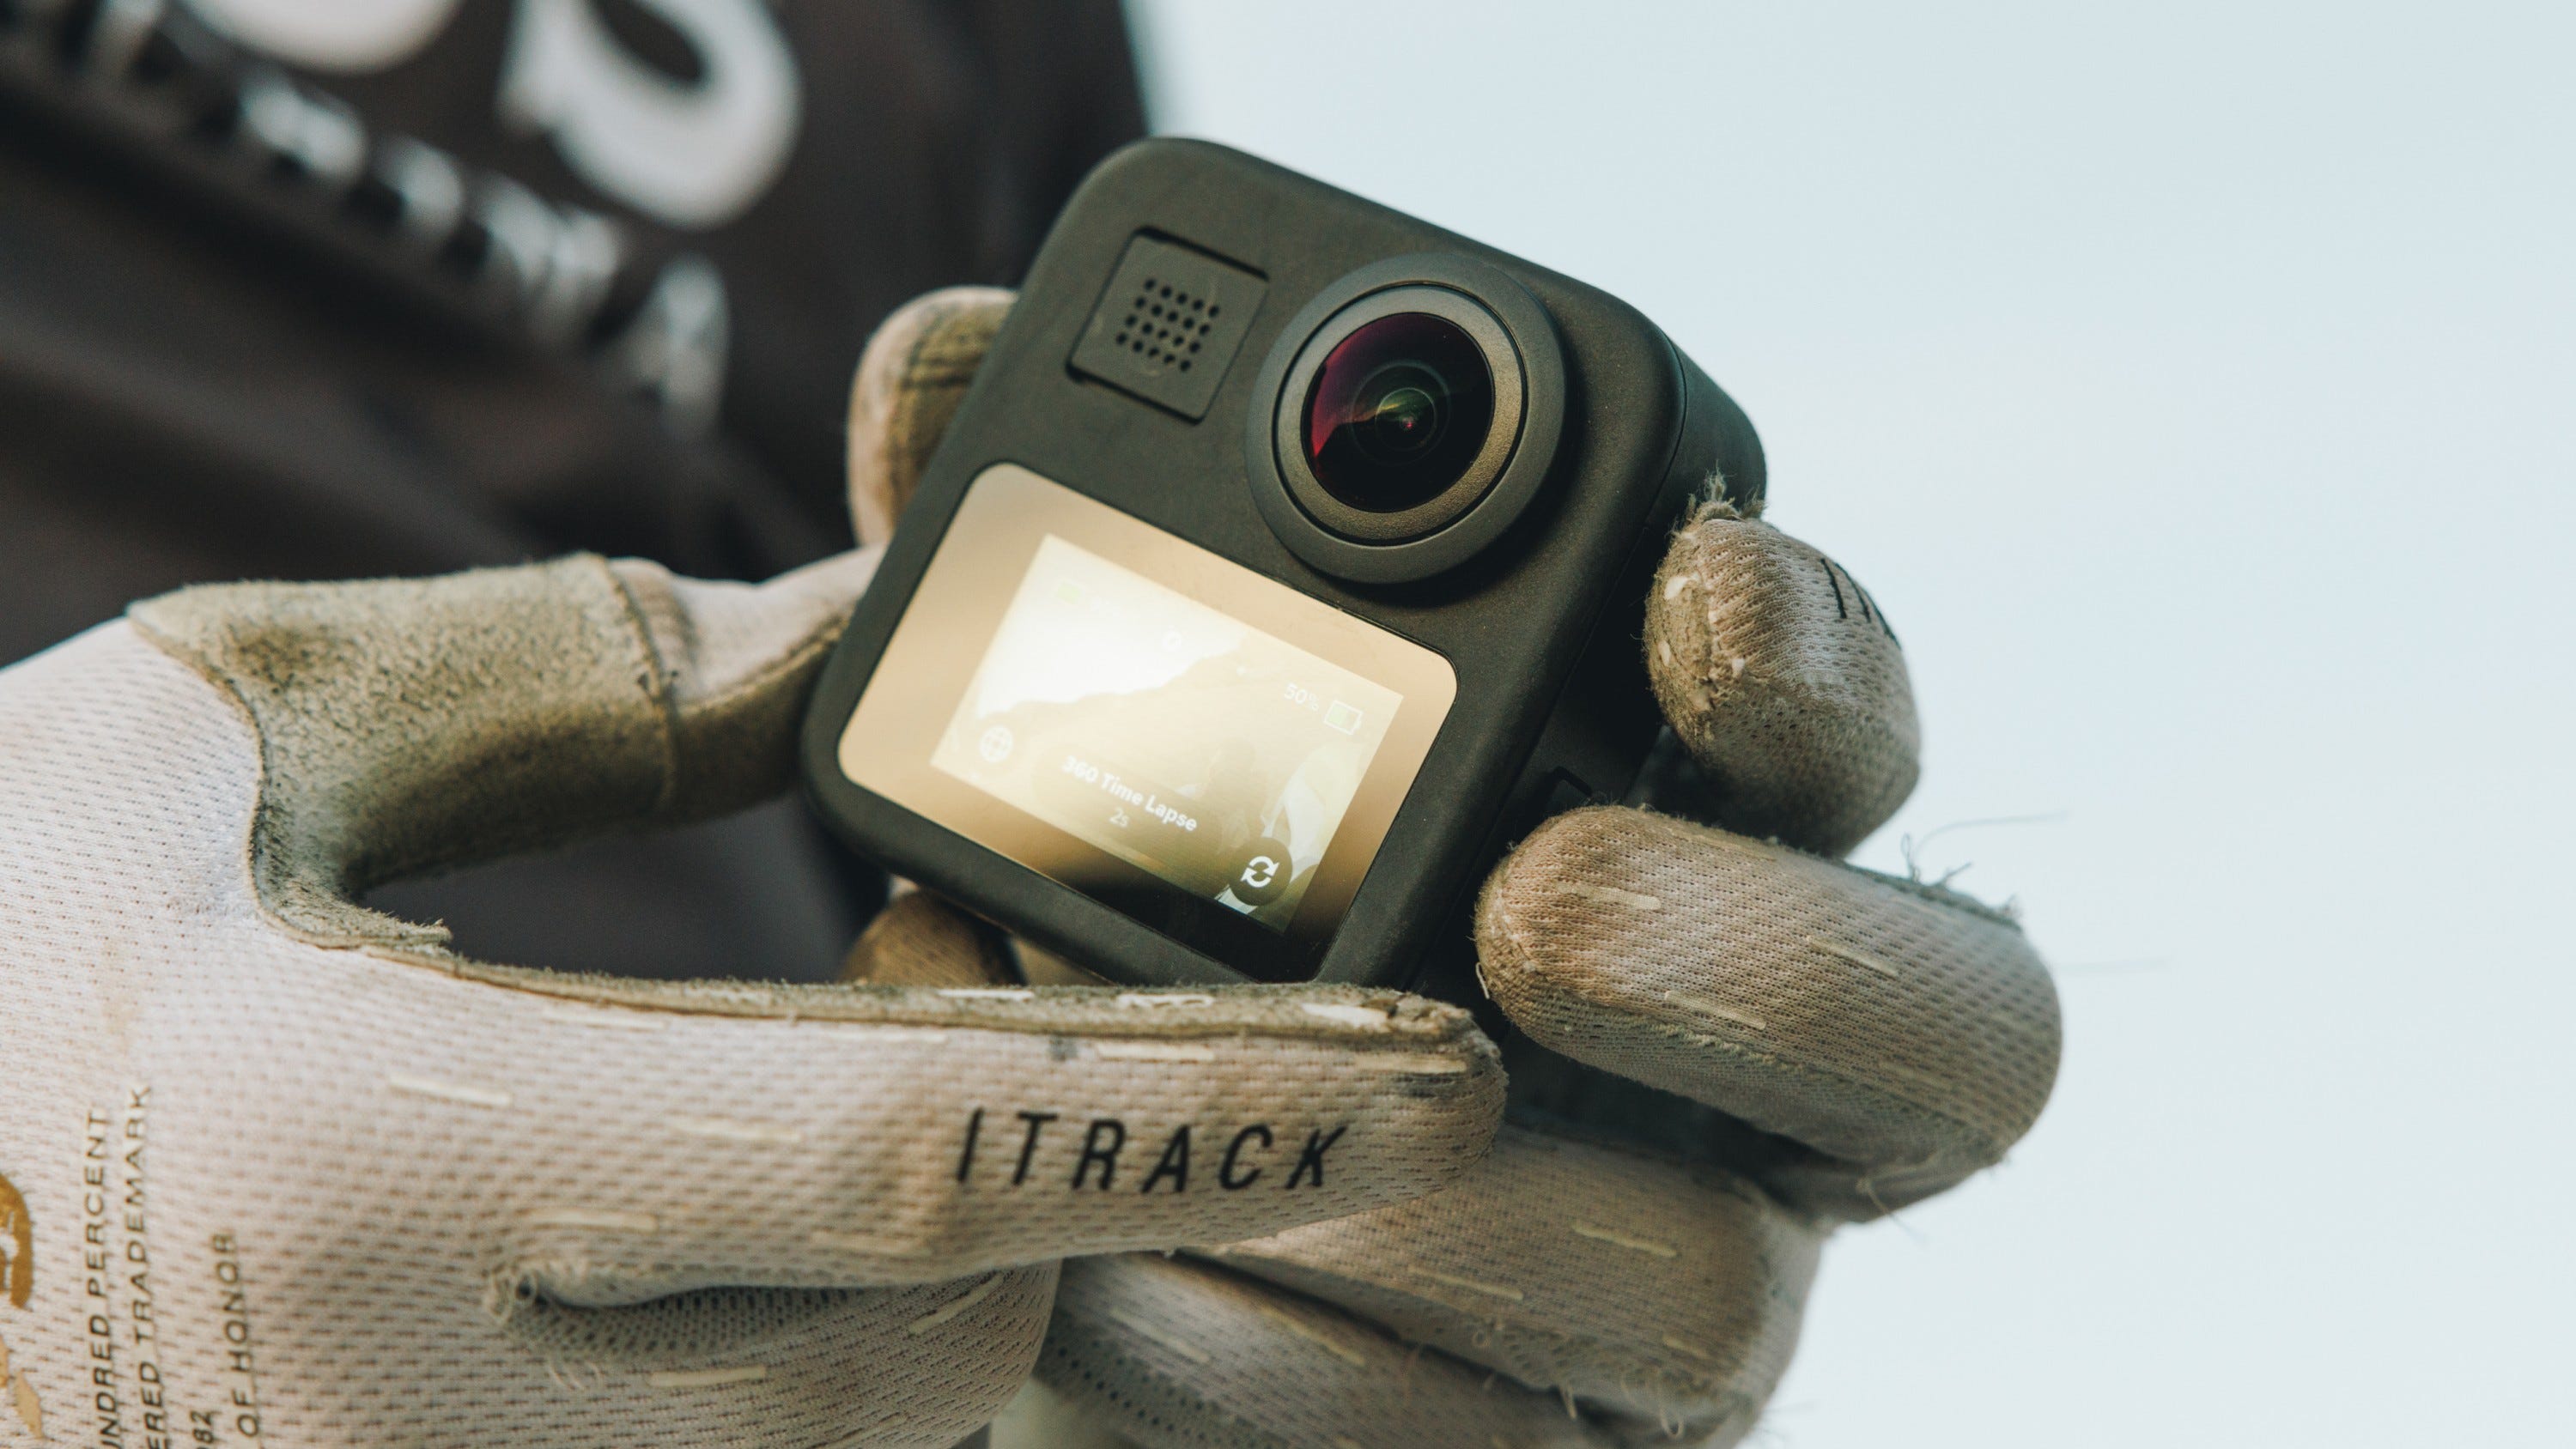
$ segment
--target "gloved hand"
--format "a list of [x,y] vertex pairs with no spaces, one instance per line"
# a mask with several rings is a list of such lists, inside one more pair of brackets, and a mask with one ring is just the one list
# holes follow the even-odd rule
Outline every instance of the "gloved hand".
[[[375,883],[602,832],[715,815],[786,788],[804,694],[876,558],[865,550],[756,587],[684,582],[649,564],[588,558],[418,582],[208,587],[164,596],[0,676],[0,1443],[526,1446],[948,1445],[988,1417],[1030,1369],[1063,1254],[1239,1238],[1398,1201],[1451,1180],[1486,1149],[1501,1105],[1494,1052],[1461,1012],[1377,991],[1196,993],[638,983],[479,963],[449,952],[444,933],[354,904]],[[855,445],[863,494],[915,468],[953,381],[916,342],[937,310],[912,314],[869,366]],[[1257,1127],[1269,1173],[1256,1191],[1137,1194],[1079,1190],[1089,1152],[1213,1151]],[[890,913],[858,955],[860,974],[897,977],[907,962],[973,959],[975,932],[910,907]]]
[[[1039,1374],[1055,1403],[1032,1410],[1051,1449],[1104,1425],[1150,1448],[1732,1444],[1748,1433],[1790,1358],[1821,1245],[1836,1224],[1876,1216],[1945,1189],[1998,1159],[2034,1122],[2053,1083],[2061,1040],[2056,997],[2045,970],[2009,916],[1949,891],[1837,863],[1901,804],[1917,777],[1918,733],[1902,652],[1877,603],[1837,564],[1758,520],[1712,505],[1678,531],[1648,601],[1645,646],[1656,691],[1680,744],[1652,768],[1646,808],[1585,808],[1546,823],[1499,866],[1482,895],[1476,930],[1483,986],[1521,1034],[1506,1043],[1514,1121],[1463,1183],[1433,1197],[1171,1260],[1136,1256],[1069,1263]],[[950,374],[972,370],[974,329],[948,330]],[[996,1449],[1028,1441],[1025,1427],[1004,1421]]]

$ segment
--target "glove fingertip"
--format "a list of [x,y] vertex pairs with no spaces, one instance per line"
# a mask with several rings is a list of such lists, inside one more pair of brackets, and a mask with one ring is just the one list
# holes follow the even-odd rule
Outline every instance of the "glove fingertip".
[[861,934],[841,964],[839,979],[845,983],[962,988],[1012,984],[1018,980],[1008,949],[997,932],[921,890],[907,890],[893,898]]
[[854,531],[862,546],[886,542],[1012,303],[1013,292],[991,287],[954,287],[923,295],[889,314],[868,341],[853,386],[849,412],[847,488]]
[[1741,833],[1839,857],[1884,823],[1911,792],[1919,774],[1920,732],[1902,649],[1883,611],[1849,573],[1825,555],[1763,523],[1712,510],[1677,532],[1648,599],[1645,640],[1650,678],[1665,715],[1714,785],[1715,822]]

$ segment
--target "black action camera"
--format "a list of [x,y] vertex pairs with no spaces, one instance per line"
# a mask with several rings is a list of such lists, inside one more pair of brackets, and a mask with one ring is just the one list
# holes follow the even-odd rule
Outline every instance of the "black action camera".
[[1474,891],[1507,844],[1552,812],[1628,790],[1660,727],[1640,646],[1645,597],[1678,515],[1708,489],[1749,505],[1764,488],[1762,452],[1742,411],[1640,314],[1599,291],[1253,158],[1205,143],[1157,140],[1126,147],[1091,174],[1052,230],[820,683],[804,736],[805,775],[824,816],[867,854],[1015,933],[1114,980],[1141,984],[1322,980],[1410,987],[1435,957],[1464,955]]

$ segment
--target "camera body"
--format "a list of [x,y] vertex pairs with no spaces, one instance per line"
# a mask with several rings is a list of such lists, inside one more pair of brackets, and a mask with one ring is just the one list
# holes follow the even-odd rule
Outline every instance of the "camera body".
[[1747,506],[1764,487],[1761,448],[1744,414],[1642,315],[1599,291],[1251,157],[1206,143],[1151,139],[1120,151],[1088,177],[1048,237],[820,681],[803,736],[808,792],[828,821],[862,851],[1014,933],[1112,979],[1139,984],[1322,980],[1446,990],[1423,973],[1465,958],[1473,893],[1503,848],[1549,813],[1626,793],[1661,727],[1640,646],[1645,597],[1676,519],[1711,490]]

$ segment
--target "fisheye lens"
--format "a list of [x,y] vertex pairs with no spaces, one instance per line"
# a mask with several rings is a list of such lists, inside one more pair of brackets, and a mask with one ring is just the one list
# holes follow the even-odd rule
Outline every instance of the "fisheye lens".
[[1350,507],[1376,513],[1401,512],[1436,498],[1466,475],[1483,446],[1494,417],[1494,386],[1483,352],[1469,335],[1449,320],[1427,313],[1398,313],[1366,323],[1334,346],[1318,369],[1306,402],[1302,439],[1308,465],[1325,492]]

